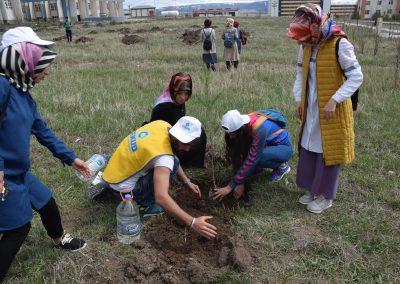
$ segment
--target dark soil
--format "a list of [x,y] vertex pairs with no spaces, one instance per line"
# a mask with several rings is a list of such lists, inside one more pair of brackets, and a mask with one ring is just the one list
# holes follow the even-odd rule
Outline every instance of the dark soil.
[[87,37],[83,36],[75,40],[75,43],[85,43],[94,41],[94,39],[92,38]]
[[124,276],[134,282],[161,283],[195,283],[212,281],[225,272],[231,267],[241,272],[249,271],[251,264],[252,258],[242,238],[234,234],[229,228],[229,223],[233,215],[229,210],[218,216],[209,212],[214,210],[214,205],[207,200],[208,190],[213,186],[201,183],[203,198],[198,200],[190,190],[180,188],[174,198],[185,211],[194,216],[214,215],[210,222],[217,227],[218,236],[213,240],[208,240],[200,236],[172,218],[166,215],[160,218],[153,218],[146,222],[140,241],[133,245],[140,251],[125,263]]
[[61,36],[53,38],[53,40],[54,42],[66,40],[66,36],[64,35],[65,36]]
[[180,38],[181,38],[183,42],[189,45],[192,45],[198,43],[200,40],[200,33],[201,29],[198,29],[194,30],[186,30],[182,35]]
[[126,44],[127,45],[132,45],[138,43],[145,42],[145,40],[144,38],[137,35],[123,35],[125,36],[121,39],[122,43]]

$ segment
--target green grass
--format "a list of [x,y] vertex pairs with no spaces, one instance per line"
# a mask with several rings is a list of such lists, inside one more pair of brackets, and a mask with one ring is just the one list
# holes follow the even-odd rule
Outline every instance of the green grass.
[[[241,19],[241,25],[252,33],[248,45],[244,46],[239,71],[227,73],[223,63],[219,63],[218,72],[208,74],[201,61],[201,45],[187,46],[178,39],[185,29],[202,23],[201,19],[158,20],[137,22],[120,25],[75,25],[74,38],[82,35],[94,38],[94,42],[83,44],[60,42],[55,47],[59,54],[48,78],[32,91],[41,112],[52,129],[84,160],[97,152],[111,152],[126,135],[149,118],[152,105],[174,72],[189,71],[195,81],[192,99],[187,103],[187,113],[201,119],[215,153],[221,156],[224,150],[223,133],[219,131],[219,119],[226,110],[237,108],[243,113],[267,107],[281,109],[287,116],[292,139],[296,141],[299,124],[295,117],[292,90],[296,69],[297,45],[284,36],[290,19],[283,18]],[[232,228],[244,237],[255,256],[253,266],[249,273],[241,274],[231,271],[220,278],[218,282],[344,282],[375,283],[400,282],[400,198],[399,185],[400,161],[399,90],[394,88],[395,42],[382,38],[377,56],[373,56],[373,36],[367,32],[356,34],[353,29],[349,34],[355,46],[365,78],[360,97],[361,103],[355,117],[356,131],[356,160],[342,170],[338,197],[332,208],[320,215],[311,215],[296,201],[302,192],[295,185],[297,155],[291,160],[293,170],[287,179],[272,185],[259,177],[254,184],[253,206],[236,210]],[[87,251],[75,254],[53,250],[37,215],[34,220],[31,232],[8,274],[10,282],[34,283],[51,282],[71,283],[80,282],[87,271],[97,271],[105,281],[118,282],[113,276],[113,267],[136,252],[133,248],[123,246],[109,240],[115,237],[115,203],[87,202],[83,198],[84,187],[70,168],[64,167],[44,148],[33,142],[32,149],[32,170],[43,182],[51,187],[62,212],[65,229],[86,239],[90,245]],[[162,32],[139,34],[147,39],[146,43],[129,46],[120,43],[121,34],[105,31],[124,27],[149,29],[154,26],[164,27]],[[47,40],[64,34],[62,28],[57,27],[50,30],[42,30],[38,33]],[[221,35],[224,19],[216,18],[213,24],[218,26],[216,34]],[[222,39],[217,41],[217,52],[221,61],[223,49]],[[361,40],[366,40],[364,55],[359,53]],[[217,168],[217,175],[228,174],[227,170]],[[191,176],[196,177],[196,171],[191,171]],[[88,34],[95,29],[98,34]]]

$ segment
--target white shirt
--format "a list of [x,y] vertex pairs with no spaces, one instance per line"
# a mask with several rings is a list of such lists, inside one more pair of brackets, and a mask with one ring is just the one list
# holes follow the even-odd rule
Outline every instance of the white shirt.
[[174,163],[174,157],[171,155],[162,155],[157,157],[152,160],[139,172],[119,183],[115,184],[109,184],[109,186],[113,189],[117,191],[124,192],[129,192],[133,190],[134,189],[137,182],[140,178],[148,174],[149,171],[156,167],[165,167],[173,171]]
[[[319,121],[319,112],[317,98],[316,58],[320,46],[316,46],[312,51],[309,67],[308,86],[308,95],[306,120],[301,141],[301,146],[307,150],[312,152],[319,153],[323,152],[322,148],[321,133]],[[342,38],[339,43],[338,56],[338,61],[347,79],[331,98],[337,102],[338,104],[351,97],[354,92],[361,86],[363,79],[363,74],[360,66],[356,58],[353,45],[346,39]],[[298,55],[297,66],[297,74],[293,89],[294,97],[297,103],[301,101],[302,79],[302,70],[303,48],[304,47],[300,46]]]

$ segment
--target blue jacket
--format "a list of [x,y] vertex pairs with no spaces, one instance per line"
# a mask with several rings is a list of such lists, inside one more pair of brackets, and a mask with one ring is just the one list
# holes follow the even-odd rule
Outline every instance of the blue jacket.
[[[71,165],[75,158],[74,152],[70,149],[61,141],[56,136],[48,126],[38,112],[36,103],[29,92],[20,92],[13,86],[11,86],[12,90],[5,117],[0,125],[0,171],[4,171],[5,177],[5,183],[10,189],[10,193],[6,196],[5,201],[0,201],[0,231],[8,230],[19,227],[29,222],[32,217],[31,205],[38,209],[47,203],[51,196],[50,191],[43,190],[43,187],[30,186],[26,179],[26,175],[29,171],[30,167],[30,138],[32,133],[38,141],[38,142],[50,150],[54,156],[60,159],[63,164]],[[0,76],[0,109],[10,86],[8,81],[4,76]],[[40,204],[34,202],[41,199]]]

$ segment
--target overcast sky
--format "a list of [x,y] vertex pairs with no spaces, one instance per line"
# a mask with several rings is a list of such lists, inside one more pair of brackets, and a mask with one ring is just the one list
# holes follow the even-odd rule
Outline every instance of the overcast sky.
[[[236,1],[226,0],[125,0],[123,4],[127,7],[129,6],[133,7],[135,6],[150,5],[158,7],[173,6],[177,6],[194,4],[213,3],[246,3],[257,2],[253,0],[240,0]],[[346,3],[354,4],[358,1],[356,0],[332,0],[332,4],[336,4],[335,3],[339,4]]]

